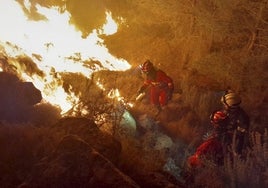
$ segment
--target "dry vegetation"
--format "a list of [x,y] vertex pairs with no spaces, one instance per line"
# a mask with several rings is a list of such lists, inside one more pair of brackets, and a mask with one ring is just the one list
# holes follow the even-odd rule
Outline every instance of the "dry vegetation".
[[267,177],[268,164],[267,161],[267,132],[263,135],[257,132],[252,132],[251,137],[254,141],[252,149],[248,151],[246,158],[241,159],[238,156],[230,158],[230,156],[226,154],[225,158],[224,165],[219,167],[212,164],[208,162],[206,167],[198,170],[190,183],[189,187],[231,187],[229,188],[244,187],[248,188],[255,187],[259,187],[263,188],[268,186]]
[[15,187],[25,180],[29,174],[32,169],[34,164],[36,163],[42,158],[46,156],[50,153],[52,148],[54,147],[54,143],[49,139],[50,135],[45,128],[38,128],[29,124],[19,124],[1,123],[0,130],[1,160],[1,187]]
[[162,171],[162,169],[165,163],[165,156],[161,151],[151,150],[146,150],[143,146],[137,139],[130,138],[122,140],[122,153],[120,157],[120,165],[125,171],[131,175],[132,174],[138,173],[145,174],[151,172]]
[[[187,156],[187,149],[190,156],[192,146],[182,146],[182,142],[177,142],[175,147],[168,151],[164,150],[146,149],[144,145],[150,145],[150,139],[142,143],[141,140],[134,137],[121,137],[120,141],[122,146],[122,151],[119,157],[119,162],[116,166],[135,180],[139,181],[139,176],[157,172],[164,172],[164,167],[171,153],[176,154],[172,158],[177,161],[178,169],[172,175],[177,177],[179,181],[187,184],[187,187],[229,187],[233,188],[238,187],[258,187],[263,188],[268,186],[267,178],[268,164],[268,160],[267,142],[268,138],[267,131],[262,135],[257,132],[252,132],[251,136],[254,145],[248,153],[246,158],[242,160],[239,158],[232,158],[232,161],[227,155],[223,166],[216,166],[212,163],[207,163],[206,167],[196,171],[191,182],[185,181],[180,175],[183,162]],[[35,165],[53,153],[64,136],[68,135],[68,131],[46,127],[37,127],[30,124],[19,124],[1,123],[0,129],[1,167],[1,177],[0,182],[3,187],[15,187],[23,182],[30,176]],[[83,134],[83,130],[77,130],[77,134]],[[182,147],[178,150],[179,145]]]
[[[267,96],[268,70],[267,66],[268,32],[268,17],[267,0],[212,0],[198,1],[194,0],[184,1],[173,0],[168,2],[166,0],[148,1],[116,1],[116,3],[106,2],[106,6],[115,12],[114,15],[123,16],[126,22],[120,26],[119,31],[111,36],[103,36],[110,52],[129,61],[134,68],[125,72],[116,72],[104,71],[94,74],[91,80],[80,75],[67,74],[62,75],[65,91],[79,94],[82,102],[76,105],[69,113],[78,117],[99,118],[100,126],[108,122],[112,127],[112,133],[122,144],[119,167],[129,175],[157,171],[162,171],[167,161],[167,154],[172,154],[177,166],[181,167],[185,159],[202,140],[202,135],[209,126],[209,114],[220,107],[219,98],[221,91],[229,87],[239,92],[243,100],[242,104],[251,117],[251,130],[259,129],[263,131],[267,124]],[[118,125],[123,112],[117,103],[107,98],[107,94],[96,86],[95,82],[100,81],[108,91],[112,89],[119,89],[123,97],[129,102],[133,102],[141,80],[137,71],[136,67],[147,58],[151,59],[158,67],[166,71],[174,80],[176,94],[180,97],[173,99],[168,116],[160,117],[166,133],[173,138],[180,139],[181,142],[175,142],[180,150],[174,150],[167,152],[145,149],[143,143],[135,137],[125,136]],[[4,187],[14,187],[22,182],[29,174],[34,164],[51,153],[60,141],[66,134],[65,130],[54,132],[45,126],[42,118],[50,120],[54,113],[46,113],[46,107],[36,109],[40,111],[34,125],[30,124],[17,125],[4,122],[0,123],[0,184]],[[267,132],[262,137],[253,131],[251,136],[254,141],[254,148],[249,153],[246,159],[242,161],[236,158],[232,161],[227,157],[223,167],[209,165],[196,174],[192,183],[191,187],[268,187],[268,163]],[[85,5],[69,1],[67,9],[75,14],[71,21],[83,30],[85,37],[90,31],[89,26],[82,25],[87,20],[86,11],[79,16],[79,7]],[[144,106],[136,105],[136,109],[131,109],[135,118],[140,113],[147,112]],[[104,18],[103,14],[91,27],[98,25]],[[81,113],[84,107],[91,113],[85,115]],[[51,5],[59,5],[58,1],[49,1]],[[106,7],[98,6],[98,9],[103,11]],[[26,59],[20,59],[21,63],[25,64]],[[179,177],[178,172],[174,172],[174,176]],[[30,66],[31,72],[36,67]]]

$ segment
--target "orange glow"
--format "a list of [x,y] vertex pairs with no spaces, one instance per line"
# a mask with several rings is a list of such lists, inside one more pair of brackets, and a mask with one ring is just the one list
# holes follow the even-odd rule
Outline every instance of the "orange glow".
[[[54,7],[50,9],[36,5],[37,12],[45,19],[38,21],[29,20],[17,2],[8,0],[0,0],[0,21],[1,25],[0,34],[0,46],[5,47],[3,52],[9,57],[15,57],[19,55],[25,55],[32,58],[37,67],[45,73],[45,78],[35,75],[28,74],[25,69],[16,61],[11,62],[16,68],[22,79],[32,82],[42,93],[44,100],[56,105],[62,109],[62,113],[67,112],[73,105],[79,101],[79,96],[75,96],[71,90],[67,94],[62,87],[62,81],[59,73],[63,72],[80,73],[88,78],[94,72],[102,69],[115,70],[126,70],[131,67],[126,60],[117,58],[110,54],[99,34],[111,35],[117,31],[117,23],[112,19],[110,11],[106,13],[106,21],[102,28],[94,30],[87,38],[82,38],[82,33],[76,30],[74,26],[69,24],[70,16],[69,12],[59,13],[58,8]],[[99,61],[103,66],[92,70],[85,65],[85,62],[90,60]],[[29,10],[32,5],[30,1],[25,0],[24,5]],[[2,71],[1,66],[0,71]]]
[[133,104],[129,102],[126,102],[125,98],[121,96],[119,90],[117,89],[111,89],[108,94],[108,97],[112,99],[115,99],[126,107],[133,107]]

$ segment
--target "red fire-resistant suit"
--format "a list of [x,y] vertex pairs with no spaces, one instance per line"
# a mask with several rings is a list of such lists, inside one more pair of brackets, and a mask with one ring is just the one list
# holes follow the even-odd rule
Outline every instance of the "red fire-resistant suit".
[[223,159],[223,152],[222,143],[215,137],[214,137],[207,140],[198,147],[193,155],[189,157],[187,162],[190,168],[194,168],[203,166],[204,165],[203,161],[208,160],[212,161],[216,164],[218,164],[222,163]]
[[171,99],[174,88],[173,80],[164,72],[161,70],[154,70],[154,71],[150,73],[147,75],[146,76],[144,83],[140,90],[140,92],[145,91],[149,98],[150,103],[159,106],[165,106],[168,102]]

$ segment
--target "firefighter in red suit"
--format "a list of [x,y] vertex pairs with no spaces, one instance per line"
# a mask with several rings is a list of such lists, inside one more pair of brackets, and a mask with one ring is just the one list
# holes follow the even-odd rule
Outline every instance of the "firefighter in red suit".
[[[201,166],[203,162],[201,159],[208,158],[212,159],[216,164],[223,164],[223,155],[227,153],[231,153],[235,156],[238,155],[243,158],[244,156],[242,151],[246,150],[251,148],[248,132],[249,132],[249,127],[250,121],[249,117],[245,111],[240,107],[241,100],[239,95],[231,90],[229,90],[222,96],[221,101],[224,105],[224,109],[213,112],[210,117],[211,122],[214,128],[214,132],[210,138],[208,139],[198,147],[195,154],[188,158],[188,162],[189,166],[194,167]],[[233,142],[233,138],[235,138],[235,145],[232,146]]]
[[172,97],[173,92],[174,90],[174,86],[173,81],[166,73],[159,69],[156,69],[150,60],[146,60],[142,65],[140,65],[141,72],[145,74],[145,80],[143,84],[139,90],[139,94],[145,92],[151,104],[155,105],[161,111],[161,107],[165,106]]
[[210,137],[203,142],[196,150],[196,151],[193,155],[188,158],[188,164],[190,168],[202,167],[204,164],[205,166],[204,162],[208,160],[215,163],[215,164],[219,165],[223,163],[224,147],[227,143],[226,139],[229,138],[229,134],[227,133],[226,126],[226,122],[228,118],[226,114],[222,111],[216,111],[211,114],[210,120],[211,118],[211,124],[213,125],[214,131],[210,136]]

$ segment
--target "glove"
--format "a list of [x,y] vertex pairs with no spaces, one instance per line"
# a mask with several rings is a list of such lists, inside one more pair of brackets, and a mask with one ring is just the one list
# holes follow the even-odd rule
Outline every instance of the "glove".
[[136,101],[142,100],[144,98],[145,94],[143,91],[142,93],[141,93],[136,97]]
[[161,84],[158,82],[151,82],[151,85],[155,86],[159,86]]

